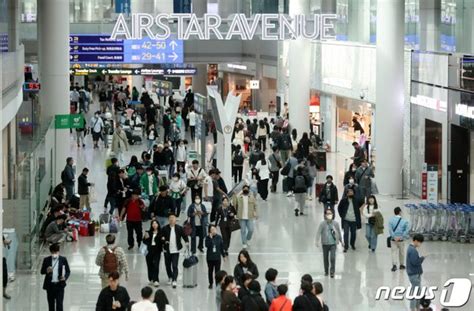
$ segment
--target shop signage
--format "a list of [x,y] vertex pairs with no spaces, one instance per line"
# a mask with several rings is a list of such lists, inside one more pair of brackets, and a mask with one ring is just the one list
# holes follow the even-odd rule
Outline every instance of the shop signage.
[[227,64],[227,67],[233,69],[243,70],[247,70],[247,66],[243,65],[235,64]]
[[260,87],[260,81],[258,80],[250,80],[249,87],[251,89],[259,89]]
[[130,14],[131,12],[131,0],[115,0],[115,13],[121,13]]
[[140,64],[153,63],[183,63],[183,56],[184,50],[183,45],[183,41],[170,38],[160,40],[158,39],[143,38],[138,40],[125,40],[118,38],[113,40],[109,35],[83,34],[70,35],[70,63],[136,63]]
[[8,33],[0,33],[0,51],[1,53],[5,52],[9,52],[8,51],[9,40]]
[[28,92],[38,92],[40,89],[40,83],[34,82],[25,82],[23,85],[23,91]]
[[435,165],[428,165],[427,178],[427,202],[430,203],[438,203],[438,167]]
[[81,128],[84,126],[84,118],[79,114],[65,114],[63,115],[56,115],[55,118],[55,128],[58,129],[67,129],[74,128],[72,129]]
[[465,104],[456,104],[455,108],[455,112],[457,115],[472,119],[474,119],[474,106],[469,106]]
[[[335,40],[335,23],[337,19],[337,14],[320,14],[287,16],[282,14],[256,14],[249,18],[243,14],[234,14],[223,21],[221,16],[217,14],[206,14],[201,18],[194,14],[169,14],[163,13],[155,15],[144,13],[132,13],[129,25],[127,21],[129,14],[119,14],[111,35],[112,39],[120,38],[140,40],[145,37],[161,40],[168,39],[171,34],[170,23],[174,23],[173,28],[177,29],[177,39],[186,41],[192,37],[202,40],[211,40],[211,35],[218,40],[231,40],[236,37],[245,40],[253,40],[257,35],[263,40],[286,40],[290,34],[294,39],[299,37],[314,40]],[[225,32],[220,28],[225,25]]]
[[182,76],[188,76],[197,74],[197,68],[170,68],[166,69],[158,68],[140,68],[136,69],[122,68],[106,68],[102,69],[98,68],[70,68],[70,74],[76,76],[84,76],[92,74],[113,75],[123,75],[121,76],[130,75],[153,76],[159,75]]
[[427,200],[427,172],[425,171],[424,170],[421,174],[421,199],[423,200]]
[[416,97],[412,96],[411,99],[411,103],[414,104],[428,108],[443,112],[447,112],[447,102],[437,99],[421,95],[417,95]]

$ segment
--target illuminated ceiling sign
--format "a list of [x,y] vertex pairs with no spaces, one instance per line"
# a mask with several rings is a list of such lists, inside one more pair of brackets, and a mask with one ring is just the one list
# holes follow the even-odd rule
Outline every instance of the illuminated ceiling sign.
[[236,38],[243,40],[251,40],[258,36],[263,40],[283,40],[293,38],[303,38],[313,40],[335,40],[335,23],[338,15],[331,14],[294,15],[290,16],[279,14],[256,14],[249,19],[243,14],[234,14],[224,21],[218,14],[205,14],[202,19],[193,14],[158,14],[154,16],[147,13],[133,13],[128,23],[126,16],[130,15],[119,14],[111,35],[111,39],[123,38],[130,40],[140,40],[145,37],[157,40],[167,39],[172,35],[171,22],[176,32],[177,40],[187,40],[192,37],[202,40],[210,40],[212,35],[219,40],[230,40]]
[[470,106],[463,104],[456,104],[455,108],[455,112],[457,115],[472,119],[474,119],[474,106]]

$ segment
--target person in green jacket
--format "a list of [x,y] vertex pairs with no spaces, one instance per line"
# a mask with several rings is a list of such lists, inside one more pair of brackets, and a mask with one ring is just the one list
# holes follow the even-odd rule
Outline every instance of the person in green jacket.
[[149,166],[146,170],[146,174],[143,174],[140,180],[140,185],[142,192],[148,196],[150,200],[151,201],[158,192],[158,190],[159,184],[158,179],[153,173],[153,169]]

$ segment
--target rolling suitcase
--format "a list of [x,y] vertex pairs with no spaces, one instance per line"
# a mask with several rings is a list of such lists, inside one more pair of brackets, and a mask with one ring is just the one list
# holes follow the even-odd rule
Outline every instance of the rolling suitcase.
[[186,268],[183,269],[183,287],[188,288],[193,288],[197,286],[197,265],[193,265],[192,267]]
[[289,184],[289,180],[288,178],[284,178],[282,181],[283,192],[285,192],[283,193],[289,192],[290,189]]

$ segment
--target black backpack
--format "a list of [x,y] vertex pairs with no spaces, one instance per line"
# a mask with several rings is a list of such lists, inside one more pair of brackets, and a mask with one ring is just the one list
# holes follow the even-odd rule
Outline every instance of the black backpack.
[[235,152],[234,157],[234,164],[237,165],[243,165],[244,161],[244,159],[243,155],[241,151],[237,152]]
[[307,189],[306,180],[304,176],[302,175],[297,175],[295,178],[295,185],[294,190],[299,193],[301,192],[305,192]]

